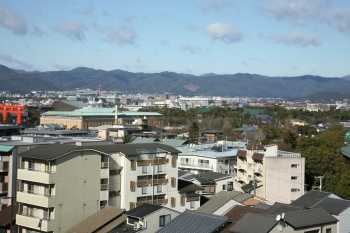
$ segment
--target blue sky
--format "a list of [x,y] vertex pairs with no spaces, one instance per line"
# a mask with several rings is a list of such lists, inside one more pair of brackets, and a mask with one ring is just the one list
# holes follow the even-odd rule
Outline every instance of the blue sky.
[[206,73],[228,74],[243,73],[252,73],[270,76],[296,76],[310,74],[328,77],[337,77],[350,74],[350,1],[344,0],[250,0],[245,1],[237,0],[108,0],[93,1],[35,0],[30,1],[16,0],[7,1],[0,0],[0,64],[16,69],[47,71],[56,70],[68,70],[82,66],[98,69],[109,70],[120,69],[132,72],[152,73],[166,71],[199,75]]

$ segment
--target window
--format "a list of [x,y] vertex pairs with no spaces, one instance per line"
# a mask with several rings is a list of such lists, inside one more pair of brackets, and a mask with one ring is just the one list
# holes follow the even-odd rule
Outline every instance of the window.
[[291,176],[291,180],[297,180],[297,176]]
[[227,185],[227,191],[232,191],[233,189],[233,182],[228,182]]
[[159,217],[159,226],[161,227],[165,225],[169,222],[170,222],[171,218],[171,215],[169,214],[167,215],[163,215]]
[[228,164],[228,160],[225,160],[225,164]]
[[162,164],[158,164],[158,172],[162,172]]
[[142,173],[147,173],[147,165],[143,165],[142,168]]
[[35,163],[33,162],[29,162],[28,160],[28,170],[34,170],[34,167]]
[[142,186],[142,194],[146,194],[147,192],[147,186]]
[[162,192],[162,185],[160,184],[158,185],[157,186],[157,192]]
[[195,206],[195,201],[190,201],[190,208],[194,208]]
[[225,183],[222,187],[222,190],[226,190],[226,186]]
[[5,156],[0,155],[0,161],[5,161]]
[[326,233],[332,233],[331,228],[327,228],[326,231]]
[[185,205],[185,198],[186,197],[182,196],[180,198],[180,205],[183,206]]
[[297,166],[297,164],[291,164],[292,169],[293,168],[296,168]]
[[291,192],[297,192],[301,190],[297,188],[293,188],[292,190],[291,188]]

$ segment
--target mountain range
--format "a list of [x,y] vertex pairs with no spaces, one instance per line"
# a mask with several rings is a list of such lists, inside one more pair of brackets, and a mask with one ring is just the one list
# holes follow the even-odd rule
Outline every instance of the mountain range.
[[318,76],[308,75],[293,77],[271,77],[255,74],[244,73],[230,74],[218,74],[210,73],[199,76],[170,72],[152,73],[134,73],[116,69],[111,71],[97,70],[84,67],[77,68],[69,71],[53,71],[41,72],[35,71],[29,72],[22,70],[13,70],[0,64],[0,91],[44,91],[73,90],[77,88],[83,88],[98,89],[101,84],[101,90],[111,91],[114,90],[131,93],[162,93],[167,92],[177,95],[192,96],[196,95],[217,96],[233,97],[237,96],[244,97],[298,98],[304,96],[320,92],[324,94],[334,92],[347,96],[350,91],[350,75],[338,78],[329,78]]

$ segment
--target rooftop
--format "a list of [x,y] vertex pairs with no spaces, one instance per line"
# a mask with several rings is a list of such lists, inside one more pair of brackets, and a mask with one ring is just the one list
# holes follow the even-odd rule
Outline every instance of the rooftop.
[[331,214],[336,215],[338,215],[350,207],[350,201],[348,200],[339,199],[327,197],[312,207],[315,208],[322,208],[324,209]]
[[146,204],[141,205],[136,208],[129,211],[125,212],[125,215],[134,217],[139,218],[143,218],[148,215],[158,210],[163,208],[163,206],[150,204],[144,203]]
[[327,192],[311,190],[300,197],[291,203],[291,205],[296,206],[308,208],[310,208],[322,200],[331,195],[331,193]]
[[201,173],[199,176],[206,178],[213,181],[227,178],[233,178],[230,175],[216,172],[209,171],[207,172]]
[[214,196],[211,199],[197,209],[196,211],[204,213],[212,214],[213,213],[225,204],[231,200],[230,198],[226,198]]
[[220,158],[236,156],[238,150],[236,149],[231,149],[233,150],[222,151],[224,152],[210,151],[212,150],[204,151],[194,151],[184,152],[178,155],[181,156],[196,156],[210,158]]

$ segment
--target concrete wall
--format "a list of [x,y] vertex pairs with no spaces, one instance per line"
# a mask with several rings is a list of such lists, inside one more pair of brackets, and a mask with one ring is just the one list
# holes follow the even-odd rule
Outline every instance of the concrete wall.
[[147,222],[147,228],[141,232],[144,233],[153,233],[157,231],[157,230],[161,228],[159,225],[160,224],[159,220],[160,216],[170,214],[171,216],[171,221],[181,213],[165,208],[163,208],[158,211],[153,213],[145,218],[145,219]]

